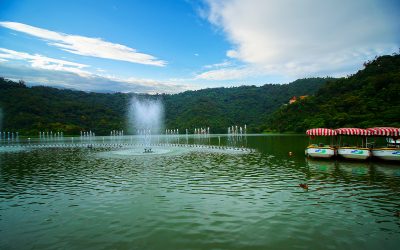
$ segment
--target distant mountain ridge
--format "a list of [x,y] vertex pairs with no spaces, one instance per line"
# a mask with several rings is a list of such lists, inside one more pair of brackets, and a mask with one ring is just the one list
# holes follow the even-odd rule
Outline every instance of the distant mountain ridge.
[[3,111],[2,131],[18,131],[22,134],[36,135],[40,131],[62,131],[66,134],[78,134],[81,130],[85,131],[92,130],[98,135],[108,135],[111,130],[128,130],[127,123],[127,112],[130,99],[134,96],[141,98],[160,98],[165,106],[165,127],[170,128],[178,128],[182,133],[186,129],[192,130],[197,127],[210,127],[212,133],[225,133],[228,126],[247,124],[250,132],[261,132],[266,129],[266,122],[270,114],[283,104],[288,102],[291,96],[312,95],[325,83],[332,78],[310,78],[297,80],[288,84],[267,84],[259,87],[253,86],[247,86],[224,88],[214,88],[191,91],[171,95],[167,94],[153,95],[113,93],[89,93],[80,91],[39,86],[28,87],[21,81],[17,83],[0,77],[0,107]]
[[[212,133],[225,133],[228,126],[247,124],[250,132],[275,131],[283,132],[290,131],[303,133],[306,129],[316,127],[327,127],[331,128],[346,127],[400,126],[400,55],[395,54],[390,56],[382,56],[364,64],[364,68],[348,78],[310,78],[297,80],[289,84],[267,84],[259,87],[253,86],[246,86],[226,88],[214,88],[191,91],[171,95],[167,94],[153,95],[114,93],[95,93],[39,86],[28,87],[22,82],[14,82],[0,77],[0,113],[2,109],[2,131],[18,131],[22,134],[34,135],[41,131],[62,131],[66,134],[78,134],[81,130],[86,131],[91,130],[100,135],[108,135],[111,130],[129,129],[127,125],[127,112],[130,99],[134,96],[141,98],[160,98],[165,106],[165,127],[170,128],[177,128],[183,133],[187,128],[191,131],[197,127],[210,127]],[[298,98],[293,104],[288,103],[293,96],[309,96],[302,99]]]

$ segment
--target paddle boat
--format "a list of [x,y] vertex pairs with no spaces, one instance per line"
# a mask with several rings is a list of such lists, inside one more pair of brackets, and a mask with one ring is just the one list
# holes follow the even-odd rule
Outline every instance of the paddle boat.
[[400,136],[400,128],[388,127],[376,127],[366,129],[370,132],[372,136],[377,137],[384,137],[388,138],[386,146],[382,147],[376,147],[372,148],[372,156],[380,159],[394,161],[400,161],[400,144],[397,143],[398,139]]
[[[315,129],[310,129],[306,131],[306,134],[310,137],[310,141],[309,145],[306,150],[305,154],[308,156],[315,158],[330,158],[336,155],[336,150],[334,146],[333,145],[333,140],[335,135],[336,137],[336,131],[331,129],[325,128],[313,128]],[[327,136],[331,137],[331,143],[330,145],[326,145],[322,143],[316,144],[311,144],[311,141],[317,136]]]
[[[364,160],[368,159],[371,155],[370,149],[366,147],[366,138],[371,132],[365,129],[355,128],[340,128],[335,130],[338,136],[338,145],[337,152],[338,156],[342,157],[346,159],[359,160]],[[348,141],[352,141],[357,145],[360,141],[361,138],[361,147],[358,146],[348,145]],[[342,136],[346,136],[343,140]]]

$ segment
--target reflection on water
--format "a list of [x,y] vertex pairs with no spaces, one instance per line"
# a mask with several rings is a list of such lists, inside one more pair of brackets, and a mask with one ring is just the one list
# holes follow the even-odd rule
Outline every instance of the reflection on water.
[[[172,155],[156,155],[152,157],[108,157],[100,156],[106,149],[35,149],[25,152],[0,152],[0,236],[0,249],[60,248],[73,249],[257,249],[297,248],[318,249],[334,248],[369,249],[395,249],[400,243],[400,218],[393,215],[400,209],[400,166],[379,162],[373,163],[306,160],[304,156],[304,149],[308,138],[301,136],[249,136],[248,145],[258,149],[258,153],[240,155],[194,151]],[[298,187],[299,183],[309,183],[308,191]],[[219,143],[213,137],[212,143]]]

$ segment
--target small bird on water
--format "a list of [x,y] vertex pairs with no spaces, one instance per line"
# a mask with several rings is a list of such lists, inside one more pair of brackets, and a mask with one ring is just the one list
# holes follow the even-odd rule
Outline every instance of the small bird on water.
[[308,190],[308,184],[304,183],[300,183],[302,184],[299,184],[299,188],[300,187],[304,189]]
[[400,217],[400,210],[396,211],[394,215],[397,217]]

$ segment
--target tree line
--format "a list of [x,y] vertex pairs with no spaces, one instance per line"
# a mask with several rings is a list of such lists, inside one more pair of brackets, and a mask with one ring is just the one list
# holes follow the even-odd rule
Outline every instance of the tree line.
[[249,132],[259,133],[269,128],[268,120],[270,115],[293,96],[306,95],[312,95],[323,85],[333,78],[310,78],[297,80],[288,84],[266,84],[262,86],[247,86],[224,88],[212,88],[173,94],[164,94],[152,95],[128,93],[97,93],[55,88],[43,86],[28,86],[22,81],[16,82],[0,77],[0,107],[3,111],[2,131],[19,131],[21,135],[37,135],[39,131],[62,131],[66,134],[77,135],[82,131],[94,131],[98,135],[109,135],[111,130],[128,130],[128,109],[130,100],[134,96],[140,98],[156,98],[161,100],[165,107],[165,127],[170,128],[178,128],[182,133],[186,129],[192,130],[197,127],[210,127],[212,133],[226,133],[227,126],[247,124]]
[[[66,134],[77,135],[82,131],[94,131],[98,135],[108,135],[112,129],[129,131],[128,122],[128,108],[131,97],[160,99],[165,105],[165,128],[176,128],[183,132],[187,129],[192,130],[199,127],[210,127],[212,133],[226,133],[227,126],[247,124],[249,132],[258,133],[266,131],[289,132],[303,132],[309,128],[320,127],[336,128],[341,127],[358,127],[391,126],[400,127],[400,55],[395,54],[378,57],[365,63],[363,69],[352,75],[341,78],[312,78],[300,79],[288,84],[266,84],[262,86],[247,86],[224,88],[212,88],[173,94],[163,94],[153,95],[128,93],[96,93],[40,86],[29,87],[22,81],[16,82],[0,77],[0,108],[2,120],[0,124],[2,131],[19,131],[21,135],[37,135],[39,131],[62,131]],[[291,104],[287,102],[294,96],[308,96]]]

